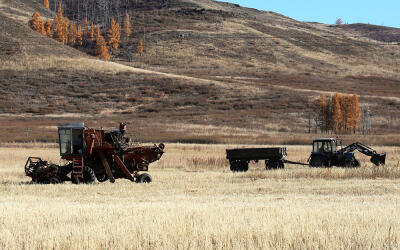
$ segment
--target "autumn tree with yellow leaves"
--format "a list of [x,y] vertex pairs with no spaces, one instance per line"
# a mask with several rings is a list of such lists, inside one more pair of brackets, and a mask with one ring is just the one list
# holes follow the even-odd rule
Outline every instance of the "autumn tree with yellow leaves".
[[337,93],[335,93],[332,98],[332,113],[333,131],[337,134],[339,134],[342,130],[342,123],[343,119],[341,106],[340,103],[341,96]]
[[80,46],[83,44],[83,34],[82,27],[79,23],[77,30],[76,37],[76,44]]
[[357,95],[353,95],[349,97],[349,102],[351,112],[348,118],[348,127],[350,132],[355,133],[357,132],[355,131],[359,128],[359,124],[361,119],[361,109]]
[[50,20],[48,19],[46,19],[46,23],[45,21],[44,26],[45,33],[49,38],[51,35],[51,25],[52,27]]
[[49,8],[49,1],[47,0],[43,0],[43,4],[45,8]]
[[47,34],[46,33],[44,25],[44,21],[41,18],[39,13],[37,12],[35,12],[32,16],[32,18],[29,23],[31,28],[36,31],[42,34],[43,35]]
[[70,21],[66,16],[63,21],[62,32],[63,40],[63,44],[67,44],[68,43],[69,33],[69,25]]
[[108,38],[108,43],[113,49],[117,49],[119,47],[121,32],[120,25],[113,19],[112,18],[108,31],[107,30]]
[[77,38],[77,28],[75,23],[71,22],[69,25],[68,39],[69,43],[71,46],[75,46]]
[[123,24],[123,36],[125,40],[128,40],[130,36],[132,33],[132,29],[131,24],[130,17],[128,13],[126,13]]
[[357,128],[358,129],[361,118],[361,109],[359,101],[357,95],[342,95],[335,93],[330,100],[326,98],[325,94],[323,94],[319,97],[316,112],[317,112],[316,117],[317,125],[321,131],[326,133],[333,132],[338,134],[343,132],[352,133],[356,133]]
[[56,17],[55,18],[53,24],[53,38],[58,41],[64,44],[65,44],[66,41],[65,36],[66,38],[66,34],[64,34],[65,30],[64,26],[65,26],[62,7],[60,1],[59,4]]
[[89,39],[90,41],[94,41],[95,37],[95,31],[94,24],[95,23],[91,22],[90,34]]
[[109,53],[108,49],[107,44],[104,38],[101,34],[99,26],[98,28],[97,26],[95,34],[96,38],[96,43],[94,51],[94,55],[104,60],[109,60],[111,56]]
[[137,51],[141,56],[144,51],[143,42],[140,40],[138,43]]

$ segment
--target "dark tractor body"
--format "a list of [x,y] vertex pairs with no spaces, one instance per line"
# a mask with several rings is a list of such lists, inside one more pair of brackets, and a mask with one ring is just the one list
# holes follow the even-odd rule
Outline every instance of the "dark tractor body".
[[379,154],[371,148],[363,144],[357,142],[343,148],[341,141],[339,150],[338,140],[333,138],[323,138],[314,140],[313,145],[313,150],[308,160],[311,167],[330,167],[334,166],[343,167],[360,167],[360,162],[355,157],[355,155],[353,151],[357,150],[362,153],[366,155],[371,156],[371,162],[378,166],[381,164],[385,165],[386,153]]

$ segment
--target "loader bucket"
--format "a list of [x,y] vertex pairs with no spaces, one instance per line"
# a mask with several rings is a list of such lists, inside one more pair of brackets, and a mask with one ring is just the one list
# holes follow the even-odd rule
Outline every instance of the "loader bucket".
[[370,160],[371,162],[377,166],[381,165],[385,165],[386,155],[386,153],[382,153],[384,154],[373,154]]

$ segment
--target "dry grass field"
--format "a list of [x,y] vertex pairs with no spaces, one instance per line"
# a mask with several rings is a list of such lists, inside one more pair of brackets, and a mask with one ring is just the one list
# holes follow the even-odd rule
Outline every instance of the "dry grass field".
[[[363,166],[358,169],[311,169],[298,166],[287,166],[285,170],[265,171],[261,163],[251,166],[248,173],[230,173],[224,150],[232,145],[196,145],[166,144],[166,152],[161,161],[151,165],[150,173],[153,177],[153,184],[142,185],[119,179],[115,184],[105,183],[89,185],[73,185],[69,183],[57,185],[34,185],[24,175],[23,166],[28,155],[37,155],[58,163],[58,149],[51,145],[26,145],[22,147],[0,147],[0,249],[197,249],[396,249],[400,247],[400,147],[377,147],[378,151],[388,152],[387,166],[374,168],[367,158],[358,155]],[[310,146],[289,146],[289,160],[305,161],[309,155]]]

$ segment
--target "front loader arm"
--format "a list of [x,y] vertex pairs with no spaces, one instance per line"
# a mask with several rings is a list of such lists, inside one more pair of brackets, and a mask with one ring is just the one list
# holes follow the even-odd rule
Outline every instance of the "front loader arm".
[[386,153],[381,154],[377,153],[377,151],[368,146],[358,142],[349,145],[341,150],[339,151],[343,153],[350,152],[354,152],[352,151],[357,150],[361,153],[368,156],[371,156],[371,162],[378,166],[381,164],[384,165],[385,163],[386,157]]

